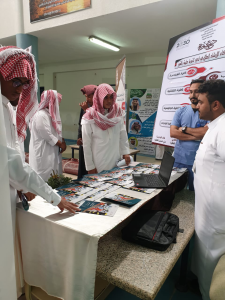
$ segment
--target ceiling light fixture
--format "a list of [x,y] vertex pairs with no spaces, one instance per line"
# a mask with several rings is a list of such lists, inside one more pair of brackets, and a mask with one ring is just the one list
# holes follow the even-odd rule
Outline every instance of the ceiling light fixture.
[[94,43],[102,46],[112,50],[115,51],[119,51],[120,49],[119,47],[105,41],[93,36],[91,36],[89,37],[89,41],[90,41]]

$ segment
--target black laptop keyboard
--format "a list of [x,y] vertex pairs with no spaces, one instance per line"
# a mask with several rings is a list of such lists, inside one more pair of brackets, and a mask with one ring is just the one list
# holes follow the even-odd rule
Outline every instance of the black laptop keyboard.
[[150,176],[146,174],[147,175],[144,175],[146,183],[150,185],[152,185],[163,184],[164,186],[164,183],[158,175],[150,175]]

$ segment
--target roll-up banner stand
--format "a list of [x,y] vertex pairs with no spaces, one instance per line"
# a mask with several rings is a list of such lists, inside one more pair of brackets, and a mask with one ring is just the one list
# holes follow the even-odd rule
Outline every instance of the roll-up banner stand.
[[146,89],[131,89],[130,92],[129,111],[128,132],[128,136],[130,148],[133,149],[140,150],[140,154],[146,154],[151,156],[155,156],[155,145],[152,145],[152,137],[155,120],[156,115],[157,111],[160,89],[158,88],[148,88]]
[[117,98],[117,102],[122,109],[125,110],[126,96],[126,91],[125,93],[126,85],[126,57],[124,56],[120,61],[116,67],[116,88]]
[[174,147],[176,142],[176,139],[170,137],[170,125],[176,110],[183,106],[191,104],[189,98],[190,82],[194,79],[200,78],[205,80],[216,79],[221,79],[225,80],[225,41],[224,37],[225,25],[225,17],[221,17],[201,26],[181,34],[171,39],[169,43],[168,51],[161,91],[156,119],[152,142],[159,145]]

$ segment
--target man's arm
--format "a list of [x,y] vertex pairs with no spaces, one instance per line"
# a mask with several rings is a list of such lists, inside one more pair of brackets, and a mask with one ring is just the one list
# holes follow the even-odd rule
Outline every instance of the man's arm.
[[172,125],[170,127],[170,135],[173,139],[174,138],[185,141],[196,140],[200,139],[195,137],[195,136],[188,134],[186,134],[180,131],[178,126]]
[[204,126],[206,127],[193,128],[187,127],[185,131],[186,133],[195,137],[199,140],[201,140],[204,136],[208,129],[208,126]]
[[50,203],[55,206],[57,205],[62,212],[65,208],[66,209],[73,213],[80,210],[76,204],[66,201],[66,199],[60,197],[28,164],[22,162],[21,156],[18,151],[12,148],[8,147],[7,146],[8,164],[10,184],[19,191],[24,189],[30,192],[40,196],[46,200]]

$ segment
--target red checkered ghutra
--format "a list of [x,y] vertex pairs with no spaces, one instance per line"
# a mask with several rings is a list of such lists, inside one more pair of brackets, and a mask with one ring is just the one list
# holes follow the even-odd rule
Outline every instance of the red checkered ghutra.
[[[48,108],[49,109],[49,113],[51,117],[52,125],[61,138],[62,136],[62,127],[59,109],[59,105],[62,99],[62,95],[56,91],[54,90],[46,90],[48,91],[44,91],[41,96],[41,101],[37,110],[38,111]],[[33,116],[30,121],[30,130],[32,126]]]
[[19,140],[23,141],[26,137],[26,133],[27,125],[31,117],[34,113],[38,107],[37,92],[37,80],[36,65],[35,60],[33,55],[25,50],[19,48],[14,46],[9,46],[5,47],[0,47],[0,71],[6,82],[15,78],[23,77],[28,79],[30,85],[28,89],[24,89],[20,95],[17,111],[16,121],[17,125],[17,131]]
[[[83,119],[87,121],[94,120],[95,123],[100,129],[105,130],[116,125],[117,123],[121,121],[121,117],[124,117],[124,112],[119,106],[116,102],[117,97],[116,93],[110,85],[106,84],[102,84],[97,87],[97,88],[93,97],[93,105],[92,107],[87,109],[85,115],[84,113]],[[111,108],[109,110],[108,114],[105,115],[105,110],[103,106],[103,102],[106,95],[108,95],[109,94],[113,94],[113,104]]]

